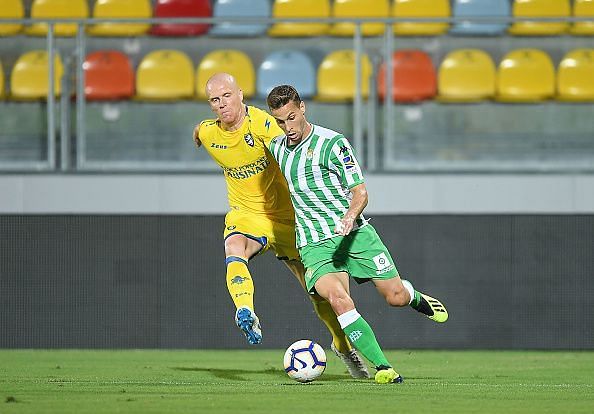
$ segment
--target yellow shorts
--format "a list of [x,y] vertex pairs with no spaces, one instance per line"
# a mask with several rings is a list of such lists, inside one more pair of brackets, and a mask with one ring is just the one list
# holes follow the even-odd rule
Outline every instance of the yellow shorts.
[[296,247],[295,224],[294,219],[274,219],[268,216],[251,213],[239,210],[230,210],[225,217],[225,223],[224,238],[237,233],[245,235],[261,243],[263,247],[259,254],[262,254],[270,248],[274,251],[278,259],[285,260],[300,260],[298,251]]

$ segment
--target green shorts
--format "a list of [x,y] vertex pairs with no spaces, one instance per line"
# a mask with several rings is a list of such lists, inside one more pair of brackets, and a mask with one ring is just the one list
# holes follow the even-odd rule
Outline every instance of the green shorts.
[[337,272],[346,272],[360,284],[373,279],[389,279],[399,275],[393,260],[373,226],[368,224],[346,236],[338,236],[316,243],[307,245],[299,249],[302,262],[306,269],[305,280],[308,292],[313,292],[316,281],[325,274]]

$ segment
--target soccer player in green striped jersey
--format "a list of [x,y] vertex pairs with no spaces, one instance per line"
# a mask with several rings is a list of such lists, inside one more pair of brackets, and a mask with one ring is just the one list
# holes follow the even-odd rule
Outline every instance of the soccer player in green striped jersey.
[[305,105],[295,88],[289,85],[282,85],[274,88],[268,96],[267,103],[277,123],[285,134],[277,137],[270,142],[269,148],[287,181],[295,212],[297,243],[302,261],[307,270],[305,280],[308,291],[318,294],[329,301],[343,330],[355,348],[378,369],[374,379],[379,383],[402,383],[402,378],[389,363],[379,345],[371,327],[357,311],[349,291],[349,276],[360,282],[372,281],[379,292],[391,306],[400,307],[409,305],[436,322],[445,322],[448,318],[448,312],[440,301],[414,289],[410,282],[401,279],[390,254],[373,227],[365,218],[362,213],[368,202],[368,196],[361,169],[348,141],[342,134],[308,122],[305,116]]

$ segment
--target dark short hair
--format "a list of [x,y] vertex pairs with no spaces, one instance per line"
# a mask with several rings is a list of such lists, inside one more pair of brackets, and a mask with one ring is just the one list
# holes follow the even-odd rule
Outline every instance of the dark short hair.
[[282,107],[291,101],[295,103],[297,106],[301,104],[301,99],[297,91],[293,86],[289,85],[281,85],[273,88],[271,92],[268,95],[267,99],[267,103],[270,109],[274,110]]

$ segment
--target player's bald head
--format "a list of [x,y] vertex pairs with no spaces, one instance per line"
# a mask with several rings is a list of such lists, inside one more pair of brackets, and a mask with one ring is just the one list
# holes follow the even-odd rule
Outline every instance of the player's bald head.
[[221,72],[215,74],[210,77],[206,83],[205,91],[207,96],[210,96],[210,90],[217,89],[221,87],[225,87],[235,91],[240,90],[235,79],[232,75],[228,73]]

